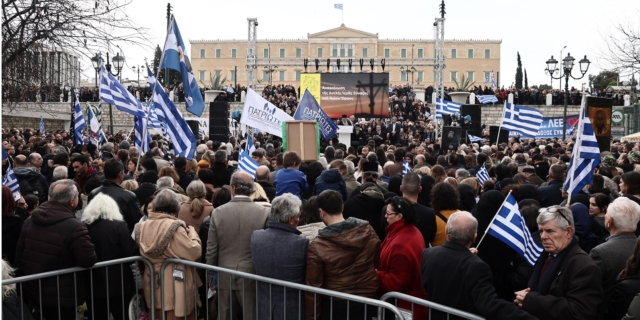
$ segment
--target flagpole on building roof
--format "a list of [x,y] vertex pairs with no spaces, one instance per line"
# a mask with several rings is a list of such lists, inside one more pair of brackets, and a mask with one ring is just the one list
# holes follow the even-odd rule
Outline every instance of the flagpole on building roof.
[[[570,171],[567,177],[569,179],[569,189],[567,201],[567,204],[570,204],[571,198],[573,191],[573,187],[576,168],[577,162],[580,155],[580,146],[582,141],[584,124],[583,118],[587,99],[587,95],[583,88],[582,95],[582,99],[579,117],[578,131],[576,135],[576,140],[574,144],[573,152],[572,157],[572,162],[570,166]],[[566,117],[565,120],[566,123]]]
[[495,220],[498,215],[498,214],[502,209],[509,196],[512,192],[511,189],[508,194],[505,198],[505,199],[496,213],[495,213],[493,218],[487,227],[482,237],[475,248],[477,250],[480,245],[487,234],[491,226]]

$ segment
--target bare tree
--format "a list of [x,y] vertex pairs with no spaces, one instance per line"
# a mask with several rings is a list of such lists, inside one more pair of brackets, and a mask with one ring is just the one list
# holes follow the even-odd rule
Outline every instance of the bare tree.
[[636,25],[640,19],[640,10],[635,20],[635,24],[631,22],[623,23],[618,23],[615,27],[614,33],[603,37],[606,45],[600,56],[612,67],[615,72],[627,71],[640,68],[640,25]]
[[3,101],[12,102],[31,100],[40,100],[40,95],[45,92],[53,97],[60,94],[60,87],[66,79],[61,79],[60,74],[76,72],[78,77],[80,72],[78,58],[92,57],[99,51],[128,44],[133,44],[152,49],[154,48],[145,36],[146,28],[142,28],[133,23],[125,10],[132,0],[2,0],[2,71]]

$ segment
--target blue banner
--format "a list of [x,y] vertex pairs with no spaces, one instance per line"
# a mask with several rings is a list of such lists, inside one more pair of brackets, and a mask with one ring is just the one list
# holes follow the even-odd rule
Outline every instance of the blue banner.
[[321,109],[313,95],[306,89],[304,94],[293,117],[296,120],[316,120],[319,125],[321,134],[324,140],[328,140],[336,134],[338,127],[330,117]]
[[[563,117],[543,117],[543,120],[541,124],[538,132],[535,138],[537,139],[556,138],[562,138],[562,135],[564,123]],[[578,115],[571,115],[567,117],[567,136],[570,136],[573,130],[578,124]],[[509,135],[511,137],[515,137],[519,132],[511,131]]]

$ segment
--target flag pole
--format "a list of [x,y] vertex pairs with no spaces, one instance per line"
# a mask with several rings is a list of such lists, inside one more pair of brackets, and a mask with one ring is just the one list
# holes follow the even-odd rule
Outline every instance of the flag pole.
[[505,199],[498,210],[495,214],[489,225],[487,227],[485,231],[485,232],[475,248],[477,249],[480,245],[487,234],[488,231],[490,227],[491,226],[498,215],[499,211],[500,212],[512,191],[509,191],[508,195],[505,198]]
[[579,149],[581,144],[583,133],[584,123],[583,118],[584,114],[584,110],[586,105],[587,95],[583,89],[582,95],[582,99],[579,117],[578,131],[576,135],[576,141],[574,147],[572,158],[571,168],[569,180],[569,191],[567,200],[567,204],[570,204],[572,194],[577,161],[580,155],[580,151]]
[[506,100],[503,107],[503,111],[502,115],[501,120],[497,134],[496,141],[496,147],[500,146],[499,145],[499,140],[501,128],[505,115],[507,101]]

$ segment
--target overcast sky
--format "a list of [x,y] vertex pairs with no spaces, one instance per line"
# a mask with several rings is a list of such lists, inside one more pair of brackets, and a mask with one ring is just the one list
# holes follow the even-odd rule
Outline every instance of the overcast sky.
[[[446,0],[445,39],[502,39],[500,83],[508,86],[514,81],[517,64],[515,55],[520,52],[523,66],[528,72],[529,85],[549,84],[550,80],[545,74],[546,61],[552,55],[560,61],[560,51],[565,46],[563,57],[570,53],[577,60],[573,75],[580,76],[578,62],[585,54],[592,63],[586,76],[581,80],[572,80],[568,83],[579,88],[583,82],[588,83],[588,74],[596,74],[601,70],[609,67],[601,57],[605,49],[605,38],[616,33],[615,26],[619,23],[632,25],[640,33],[640,0],[612,0],[608,1],[582,0],[541,0],[537,1],[507,0]],[[258,17],[258,39],[306,38],[307,34],[322,31],[340,26],[344,15],[344,22],[347,27],[378,34],[381,39],[415,38],[432,39],[434,18],[439,15],[439,0],[407,0],[399,1],[355,0],[343,1],[344,13],[332,7],[339,0],[298,1],[290,0],[268,1],[244,1],[181,0],[172,2],[173,11],[189,53],[189,40],[214,39],[247,39],[247,17]],[[154,0],[133,0],[126,11],[140,27],[149,28],[148,37],[151,44],[163,46],[166,29],[166,2]],[[153,59],[153,51],[127,45],[123,49],[128,67],[145,63],[143,58]],[[136,79],[135,71],[125,67],[124,78]],[[86,71],[84,78],[93,77],[93,72]],[[629,72],[622,75],[622,80],[630,78]],[[558,87],[559,81],[554,79],[554,88]],[[640,75],[640,71],[636,70],[636,79]],[[89,60],[83,66],[89,66]]]

